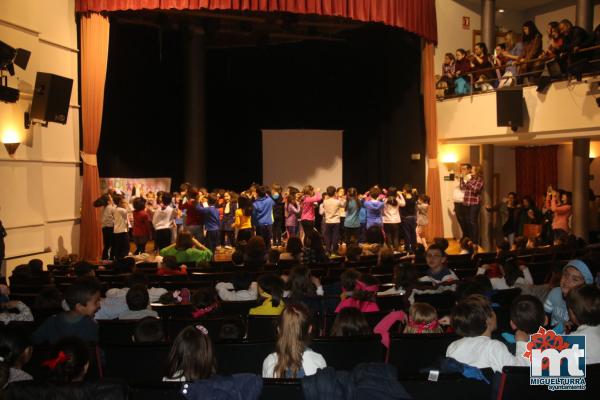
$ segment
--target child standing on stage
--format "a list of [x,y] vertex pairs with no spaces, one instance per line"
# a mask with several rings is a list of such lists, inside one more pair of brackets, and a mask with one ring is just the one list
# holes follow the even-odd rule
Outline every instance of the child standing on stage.
[[128,204],[124,197],[116,194],[113,198],[115,206],[113,213],[114,224],[113,229],[113,247],[112,247],[114,258],[119,259],[126,257],[129,253],[129,238],[128,233],[129,229],[128,220]]
[[301,203],[301,223],[304,234],[305,235],[304,240],[305,246],[307,243],[307,237],[311,234],[315,227],[315,216],[314,203],[321,201],[321,196],[320,189],[313,189],[312,185],[308,185],[303,188],[303,195]]
[[300,208],[296,200],[296,194],[288,194],[286,199],[285,212],[285,222],[288,239],[294,237],[298,237],[298,219]]
[[327,189],[327,198],[323,201],[324,219],[324,235],[326,250],[330,253],[336,253],[338,249],[340,238],[339,236],[340,232],[340,216],[341,210],[343,210],[345,206],[345,199],[340,200],[336,196],[336,188],[330,185]]
[[114,230],[114,219],[113,214],[115,206],[109,192],[93,202],[94,207],[102,207],[101,218],[101,222],[103,242],[102,259],[106,260],[114,258],[113,242]]
[[383,222],[382,219],[382,212],[384,205],[383,201],[378,200],[381,193],[379,187],[375,186],[368,192],[368,197],[364,200],[363,205],[366,210],[366,230],[374,226],[382,227]]
[[274,201],[273,210],[273,246],[281,246],[282,230],[285,218],[285,205],[283,200],[282,191],[282,187],[276,183],[271,186],[271,191],[270,198]]
[[428,223],[428,218],[429,204],[430,200],[428,195],[420,195],[417,202],[417,229],[416,227],[417,242],[421,244],[427,249],[427,242],[425,236],[425,228]]
[[217,202],[217,198],[215,194],[209,194],[206,199],[208,207],[203,207],[204,200],[197,204],[197,210],[203,214],[206,230],[206,245],[214,255],[219,240],[220,220],[220,216],[219,211],[216,207]]
[[399,246],[400,230],[400,225],[401,221],[399,208],[405,206],[405,200],[401,193],[398,192],[397,188],[392,186],[388,188],[387,198],[384,203],[382,217],[386,240],[387,245],[394,251],[398,250]]
[[133,216],[133,227],[132,231],[134,243],[136,244],[136,254],[140,254],[145,252],[145,246],[150,239],[152,226],[146,208],[146,200],[141,197],[133,199],[133,205],[134,209]]
[[173,228],[175,225],[175,216],[176,212],[171,205],[172,201],[172,197],[170,193],[164,192],[161,197],[160,206],[155,212],[152,220],[155,231],[155,250],[159,251],[159,250],[168,246],[171,244]]
[[237,199],[232,198],[232,192],[225,192],[223,196],[224,203],[222,204],[223,214],[221,221],[221,246],[225,247],[228,246],[233,246],[235,243],[234,231],[233,227],[235,220],[235,216],[237,209]]
[[347,192],[345,208],[344,231],[345,236],[344,240],[347,246],[351,243],[358,243],[360,236],[360,229],[361,225],[360,216],[361,205],[356,188],[350,187]]
[[236,242],[244,241],[248,241],[252,236],[252,222],[251,222],[253,210],[253,205],[251,200],[246,194],[241,194],[238,198],[238,206],[235,212],[235,219],[232,227],[237,230],[237,235]]

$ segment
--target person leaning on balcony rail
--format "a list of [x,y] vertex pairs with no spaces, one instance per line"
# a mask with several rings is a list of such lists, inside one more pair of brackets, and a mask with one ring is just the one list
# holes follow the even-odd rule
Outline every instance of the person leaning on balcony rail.
[[[543,51],[542,46],[542,36],[538,29],[532,21],[526,21],[522,27],[522,33],[523,49],[521,61],[523,61],[535,59],[542,55]],[[520,67],[520,74],[522,74],[539,70],[542,70],[544,65],[542,61],[522,64]],[[529,81],[531,77],[525,77]]]

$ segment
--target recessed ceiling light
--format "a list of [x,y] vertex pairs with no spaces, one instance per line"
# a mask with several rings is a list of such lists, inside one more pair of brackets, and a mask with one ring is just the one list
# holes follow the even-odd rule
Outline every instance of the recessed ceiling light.
[[506,11],[503,9],[498,9],[499,14],[500,13],[504,13]]

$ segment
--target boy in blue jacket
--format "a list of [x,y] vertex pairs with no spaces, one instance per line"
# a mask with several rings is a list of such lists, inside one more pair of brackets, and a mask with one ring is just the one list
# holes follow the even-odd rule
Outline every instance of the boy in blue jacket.
[[271,247],[271,243],[273,222],[273,207],[275,203],[271,197],[267,195],[267,188],[261,185],[256,190],[256,195],[257,197],[253,204],[252,222],[255,227],[257,235],[263,237],[265,243],[268,249]]

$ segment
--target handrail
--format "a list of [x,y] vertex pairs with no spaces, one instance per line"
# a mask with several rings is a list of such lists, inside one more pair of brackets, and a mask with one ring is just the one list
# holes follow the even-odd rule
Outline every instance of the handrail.
[[[553,55],[549,56],[547,55],[543,55],[537,58],[529,59],[525,59],[524,61],[514,62],[509,65],[496,66],[488,68],[483,69],[479,69],[474,72],[478,73],[482,73],[489,72],[504,68],[508,66],[513,67],[537,62],[542,61],[546,62],[557,58],[557,55]],[[600,50],[600,44],[576,50],[569,54],[577,54],[595,50]],[[456,77],[463,77],[472,74],[472,71],[464,74],[459,75]],[[561,54],[567,54],[563,53]]]
[[[463,74],[457,75],[457,78],[463,77],[469,80],[471,88],[473,88],[475,83],[479,83],[483,84],[512,78],[515,79],[537,74],[541,71],[532,71],[514,75],[510,77],[506,77],[502,76],[498,77],[474,81],[474,75],[504,69],[508,67],[516,67],[527,64],[539,62],[545,62],[556,59],[563,56],[568,53],[562,53],[559,55],[545,55],[532,59],[528,59],[521,61],[489,68],[481,69]],[[576,54],[588,52],[596,50],[600,50],[600,44],[584,48],[575,50],[567,54]],[[600,62],[600,59],[590,59],[588,63],[596,63]],[[459,95],[455,96],[445,96],[442,98],[465,97]],[[474,90],[471,89],[470,96],[472,98],[474,94]],[[520,84],[515,86],[528,86]]]

